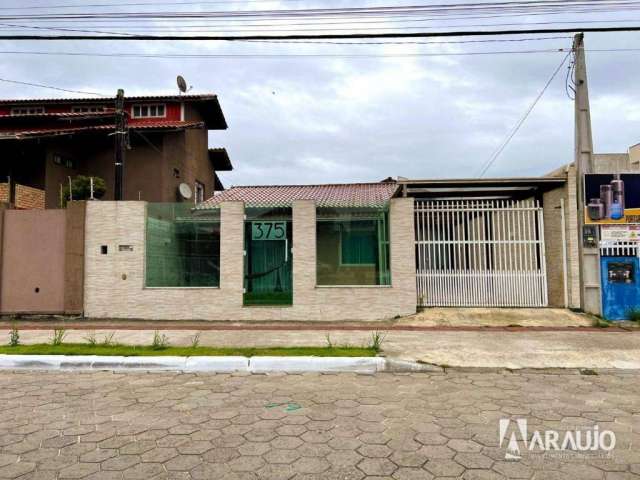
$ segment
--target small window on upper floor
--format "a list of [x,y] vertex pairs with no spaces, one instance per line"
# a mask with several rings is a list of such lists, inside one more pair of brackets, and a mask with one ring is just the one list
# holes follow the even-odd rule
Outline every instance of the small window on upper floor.
[[11,115],[15,116],[41,114],[45,113],[44,107],[40,106],[34,106],[32,107],[15,107],[11,109]]
[[74,158],[56,153],[53,156],[53,162],[54,164],[63,166],[67,168],[74,169],[78,168],[77,162]]
[[96,113],[105,112],[106,110],[104,106],[97,106],[93,105],[95,106],[73,106],[72,108],[72,112],[75,113]]
[[195,199],[196,203],[200,203],[204,201],[205,199],[205,186],[203,183],[196,181],[195,184]]
[[165,104],[146,104],[144,105],[134,105],[132,111],[132,118],[160,118],[165,117]]

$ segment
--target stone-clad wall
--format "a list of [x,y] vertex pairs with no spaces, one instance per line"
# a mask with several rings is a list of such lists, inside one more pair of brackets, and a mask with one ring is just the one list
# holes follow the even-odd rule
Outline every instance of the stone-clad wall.
[[[564,284],[565,286],[563,259],[563,252],[564,246],[562,240],[562,227],[561,200],[565,198],[565,209],[566,207],[566,188],[562,187],[544,193],[543,198],[543,211],[546,266],[549,307],[563,308],[565,305]],[[567,302],[569,299],[569,292],[567,292]]]
[[[221,267],[220,288],[144,288],[145,234],[145,202],[91,202],[87,204],[85,259],[85,316],[97,318],[115,318],[237,320],[259,321],[272,320],[375,320],[415,313],[416,306],[413,199],[400,198],[391,200],[390,224],[392,285],[384,287],[315,287],[316,267],[315,206],[311,201],[296,201],[293,206],[293,305],[285,307],[243,307],[243,239],[244,205],[240,202],[224,202],[221,211]],[[132,251],[118,248],[122,245],[132,246]],[[101,254],[101,246],[107,246],[107,254]]]

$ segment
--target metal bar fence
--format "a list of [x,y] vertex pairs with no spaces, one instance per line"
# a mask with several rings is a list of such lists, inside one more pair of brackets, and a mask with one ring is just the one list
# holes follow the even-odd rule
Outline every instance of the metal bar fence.
[[636,256],[640,257],[640,246],[638,242],[634,241],[627,241],[605,242],[600,241],[600,256],[627,256],[625,257]]
[[477,200],[473,201],[416,201],[415,208],[416,247],[418,306],[496,307],[546,307],[548,303],[544,235],[543,212],[538,201],[529,199],[520,201]]

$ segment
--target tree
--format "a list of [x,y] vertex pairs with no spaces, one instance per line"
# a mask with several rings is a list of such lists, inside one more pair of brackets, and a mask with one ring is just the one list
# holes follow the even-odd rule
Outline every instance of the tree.
[[[72,198],[74,200],[86,200],[91,198],[91,178],[93,178],[93,197],[96,199],[102,198],[106,191],[106,185],[104,180],[99,177],[91,177],[80,175],[71,180]],[[67,184],[63,189],[63,208],[69,200],[69,185]]]

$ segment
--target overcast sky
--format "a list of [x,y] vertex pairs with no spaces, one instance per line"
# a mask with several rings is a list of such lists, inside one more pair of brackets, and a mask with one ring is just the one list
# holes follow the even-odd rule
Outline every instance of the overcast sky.
[[[377,181],[389,176],[421,178],[474,177],[541,90],[566,53],[546,53],[469,56],[344,58],[334,57],[163,59],[32,56],[0,53],[0,77],[110,94],[123,87],[128,95],[177,93],[175,75],[183,74],[195,93],[217,93],[230,129],[210,132],[209,145],[227,147],[235,169],[221,175],[224,185]],[[364,46],[338,45],[289,45],[256,43],[152,42],[0,42],[0,51],[23,51],[276,54],[307,53],[354,54],[447,53],[568,48],[572,42],[568,39],[488,44]],[[622,152],[640,140],[640,96],[636,78],[640,78],[640,52],[587,52],[595,148],[597,152]],[[573,104],[564,91],[566,68],[562,70],[519,132],[485,176],[491,177],[540,175],[573,160]],[[401,2],[397,0],[319,1],[269,2],[207,6],[200,9],[264,9],[431,3],[420,0]],[[629,48],[638,44],[640,33],[595,34],[586,35],[586,49]],[[62,92],[0,83],[2,98],[30,98],[64,96]],[[2,0],[2,7],[80,3],[76,0]],[[637,15],[629,14],[583,16],[579,19],[620,19],[631,25]],[[557,16],[516,20],[541,22],[575,18]],[[466,26],[464,21],[447,21],[445,25]]]

